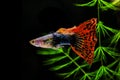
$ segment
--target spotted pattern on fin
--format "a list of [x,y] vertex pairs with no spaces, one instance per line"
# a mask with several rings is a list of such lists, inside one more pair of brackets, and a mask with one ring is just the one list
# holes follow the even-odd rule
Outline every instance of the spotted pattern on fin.
[[94,51],[95,45],[97,41],[96,34],[96,27],[97,19],[95,18],[93,18],[89,20],[84,22],[77,27],[76,29],[73,29],[74,34],[75,33],[78,38],[76,38],[76,42],[75,45],[73,45],[71,46],[74,52],[78,55],[84,59],[90,64],[92,64],[94,56]]

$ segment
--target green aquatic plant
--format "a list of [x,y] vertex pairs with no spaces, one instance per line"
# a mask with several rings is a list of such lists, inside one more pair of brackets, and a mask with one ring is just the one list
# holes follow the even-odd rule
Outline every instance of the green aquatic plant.
[[[109,9],[116,10],[120,10],[119,8],[114,5],[115,4],[117,3],[113,2],[115,3],[104,1],[106,0],[91,0],[90,2],[82,4],[75,4],[75,6],[81,6],[82,7],[86,6],[91,7],[96,5],[97,4],[100,6],[97,6],[103,10],[107,10]],[[117,1],[115,2],[120,2],[118,1]]]
[[[104,25],[104,23],[100,18],[100,9],[105,10],[111,9],[114,10],[120,10],[120,9],[113,4],[104,0],[93,0],[87,3],[81,4],[75,4],[75,6],[86,7],[86,6],[89,7],[95,6],[97,4],[98,21],[97,26],[97,30],[96,28],[98,40],[98,46],[96,46],[96,48],[94,52],[94,61],[92,65],[87,64],[84,60],[72,52],[71,48],[66,49],[62,48],[58,49],[59,50],[45,49],[40,49],[38,52],[38,54],[43,55],[44,57],[44,55],[48,56],[43,63],[45,65],[49,65],[51,71],[55,71],[58,75],[63,77],[64,79],[71,80],[102,80],[100,79],[109,80],[120,80],[120,52],[117,50],[116,45],[119,42],[120,38],[120,30],[114,29],[109,26]],[[103,37],[106,37],[110,39],[108,42],[110,44],[103,45],[104,41],[104,40],[100,39]],[[110,46],[113,45],[115,46]]]

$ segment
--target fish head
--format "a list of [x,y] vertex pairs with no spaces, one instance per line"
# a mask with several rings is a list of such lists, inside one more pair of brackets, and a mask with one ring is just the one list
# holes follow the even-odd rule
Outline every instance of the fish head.
[[41,37],[36,38],[29,41],[31,45],[35,46],[35,47],[48,48],[53,48],[55,46],[52,45],[53,41],[53,34],[52,33]]

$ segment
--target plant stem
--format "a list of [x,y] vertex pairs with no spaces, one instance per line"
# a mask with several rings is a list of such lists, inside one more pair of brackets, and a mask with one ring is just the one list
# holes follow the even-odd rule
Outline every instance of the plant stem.
[[100,5],[100,0],[97,0],[98,4],[97,2],[97,8],[98,18],[98,23],[100,19],[100,8],[98,7],[100,7],[99,3]]
[[[101,2],[100,4],[101,0],[97,0],[98,4],[97,2],[97,7],[98,19],[98,24],[100,20],[100,6]],[[101,30],[103,29],[100,28],[98,36],[99,38],[99,47],[101,47]],[[103,65],[103,61],[101,57],[101,65]],[[101,25],[100,27],[102,27]]]
[[[98,20],[98,24],[100,20],[100,0],[97,0],[97,12],[98,16],[97,14]],[[100,33],[101,29],[98,33],[99,41],[99,46],[101,46],[101,37]]]

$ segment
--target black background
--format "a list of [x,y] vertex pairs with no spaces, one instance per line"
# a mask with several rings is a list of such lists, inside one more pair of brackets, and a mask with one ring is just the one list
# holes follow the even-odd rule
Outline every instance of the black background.
[[[85,2],[84,0],[80,1],[80,0],[43,0],[23,0],[22,3],[22,24],[21,31],[22,49],[22,80],[60,80],[55,74],[55,73],[50,71],[42,65],[43,56],[37,55],[36,52],[37,48],[29,44],[29,40],[43,35],[43,33],[46,33],[53,32],[60,28],[61,27],[66,27],[64,28],[75,26],[73,25],[77,25],[84,21],[94,17],[97,17],[97,10],[96,6],[91,8],[87,7],[77,7],[72,4],[75,3]],[[119,29],[120,25],[120,22],[118,12],[114,12],[114,11],[109,10],[106,12],[102,12],[101,15],[101,20],[107,25]],[[86,2],[89,1],[91,0],[86,0]]]

